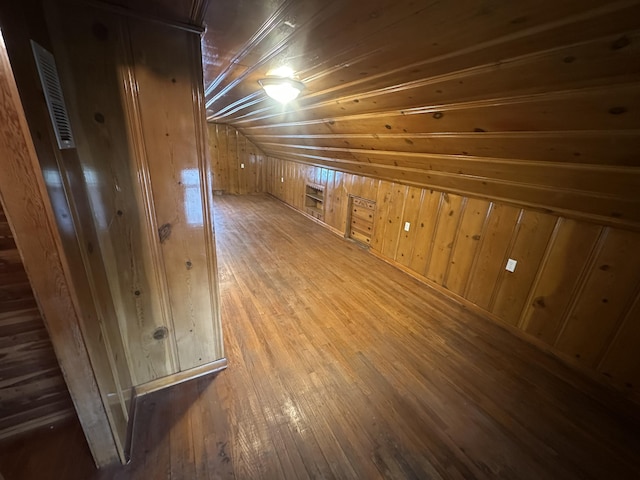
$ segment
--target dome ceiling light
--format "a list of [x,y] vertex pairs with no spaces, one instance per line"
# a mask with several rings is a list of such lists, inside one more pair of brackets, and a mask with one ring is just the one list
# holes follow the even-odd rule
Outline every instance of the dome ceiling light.
[[303,83],[297,80],[293,79],[293,70],[288,67],[281,67],[267,72],[267,77],[257,81],[265,91],[268,96],[280,103],[285,104],[297,98],[300,93],[305,87]]

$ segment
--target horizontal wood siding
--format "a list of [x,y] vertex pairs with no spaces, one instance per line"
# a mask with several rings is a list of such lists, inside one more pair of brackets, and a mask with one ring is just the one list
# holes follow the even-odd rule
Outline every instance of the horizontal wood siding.
[[3,209],[0,204],[0,439],[63,420],[75,414],[72,402],[54,352],[52,344],[40,313]]
[[[269,193],[300,210],[301,186],[307,178],[319,179],[327,198],[353,195],[376,201],[376,210],[371,248],[383,257],[429,282],[439,285],[475,304],[502,321],[541,341],[568,361],[599,372],[634,395],[640,393],[640,370],[637,366],[636,352],[640,339],[638,308],[640,285],[640,234],[495,202],[332,171],[325,168],[269,157],[267,163],[267,189]],[[344,233],[347,202],[341,202],[340,211],[324,218],[326,226]],[[506,271],[505,266],[510,257],[518,262],[514,272]],[[347,180],[340,184],[322,180],[344,176]]]
[[[281,6],[255,12],[248,6],[233,8],[234,17],[243,18],[242,28],[227,30],[224,20],[234,1],[222,0],[211,5],[207,14],[208,31],[204,38],[208,120],[233,125],[270,156],[417,187],[438,189],[464,197],[481,197],[523,208],[538,208],[553,215],[640,230],[640,163],[637,153],[640,140],[640,5],[636,2],[561,2],[528,0],[502,3],[385,1],[359,2],[286,2]],[[268,99],[255,82],[272,68],[287,63],[306,86],[299,99],[283,106]],[[453,226],[448,223],[437,231],[435,248],[441,249]],[[440,264],[431,266],[430,276],[442,277],[446,273]],[[280,27],[294,17],[295,28]]]

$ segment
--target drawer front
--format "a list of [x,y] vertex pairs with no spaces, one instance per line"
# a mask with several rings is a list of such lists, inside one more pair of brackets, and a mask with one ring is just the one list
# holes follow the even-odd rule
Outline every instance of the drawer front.
[[375,201],[365,199],[357,197],[353,197],[352,202],[353,207],[360,207],[361,209],[365,209],[373,211],[375,208]]

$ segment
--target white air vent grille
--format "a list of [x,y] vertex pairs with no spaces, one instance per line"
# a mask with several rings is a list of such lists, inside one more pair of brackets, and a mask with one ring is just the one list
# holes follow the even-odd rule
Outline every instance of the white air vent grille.
[[64,149],[75,148],[71,127],[54,58],[52,54],[41,46],[32,40],[31,43],[38,71],[56,136],[59,148]]

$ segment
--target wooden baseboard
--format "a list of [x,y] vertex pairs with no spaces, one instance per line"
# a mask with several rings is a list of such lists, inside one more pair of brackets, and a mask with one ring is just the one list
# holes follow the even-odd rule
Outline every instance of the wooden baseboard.
[[207,375],[213,374],[221,371],[227,368],[228,364],[226,358],[222,358],[213,362],[170,375],[156,379],[133,388],[130,407],[129,422],[128,420],[126,442],[124,451],[126,464],[130,462],[131,452],[134,435],[135,422],[138,400],[142,396],[192,380]]
[[135,398],[144,396],[153,392],[167,388],[191,380],[198,378],[202,376],[218,372],[227,368],[227,358],[221,358],[221,359],[199,366],[180,372],[153,380],[149,382],[134,387],[133,397]]

